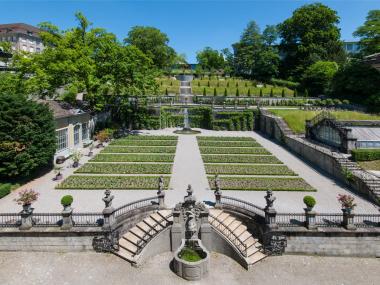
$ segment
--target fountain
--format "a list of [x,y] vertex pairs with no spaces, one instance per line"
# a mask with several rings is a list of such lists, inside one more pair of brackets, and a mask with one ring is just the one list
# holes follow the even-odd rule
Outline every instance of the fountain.
[[209,261],[209,253],[203,245],[201,241],[198,237],[198,231],[199,227],[198,223],[202,222],[200,218],[200,213],[205,211],[208,213],[203,203],[196,202],[196,198],[192,195],[193,191],[190,184],[187,190],[188,195],[184,197],[184,202],[176,205],[175,210],[183,213],[183,218],[185,229],[185,238],[181,240],[181,244],[174,254],[173,265],[173,269],[176,274],[184,279],[194,281],[199,280],[208,273]]
[[182,130],[178,130],[174,131],[174,133],[179,134],[199,134],[200,132],[201,131],[193,130],[191,129],[189,121],[188,109],[186,107],[183,112],[184,118],[184,128],[183,126]]

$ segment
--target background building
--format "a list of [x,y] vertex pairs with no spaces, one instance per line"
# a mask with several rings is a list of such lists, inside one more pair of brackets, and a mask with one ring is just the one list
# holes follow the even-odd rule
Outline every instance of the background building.
[[33,26],[22,23],[16,23],[12,24],[0,24],[0,42],[8,42],[12,43],[12,49],[15,51],[25,51],[33,53],[37,52],[37,53],[42,51],[44,47],[39,34],[41,30]]
[[344,50],[348,53],[355,54],[359,52],[360,50],[360,46],[358,42],[354,41],[343,41],[343,46]]

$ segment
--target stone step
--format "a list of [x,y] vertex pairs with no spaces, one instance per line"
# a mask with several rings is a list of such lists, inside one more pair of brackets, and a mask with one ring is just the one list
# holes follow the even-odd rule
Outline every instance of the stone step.
[[244,243],[248,248],[252,246],[256,246],[256,245],[258,242],[259,241],[252,236],[251,236],[246,240],[245,239]]
[[242,222],[235,219],[229,226],[229,229],[232,231],[236,230],[242,223]]
[[147,224],[147,225],[153,229],[158,232],[159,231],[163,229],[164,228],[160,225],[150,217],[148,217],[144,219],[143,222]]
[[146,233],[146,234],[151,235],[151,231],[152,231],[151,227],[147,225],[144,221],[140,221],[142,222],[139,222],[136,226],[141,230]]
[[247,227],[246,226],[241,224],[241,225],[236,228],[233,232],[238,238],[242,233],[246,231]]
[[133,262],[134,260],[134,254],[133,254],[130,252],[121,247],[120,247],[118,251],[115,251],[115,254],[124,259],[130,262]]
[[145,241],[148,240],[148,236],[147,233],[142,230],[136,226],[132,228],[131,227],[130,232],[135,235],[139,238],[145,240]]
[[137,246],[139,246],[146,241],[142,240],[144,239],[138,237],[131,232],[130,231],[128,232],[127,233],[123,235],[123,238],[129,241]]
[[122,237],[119,241],[119,246],[123,248],[133,254],[136,254],[138,250],[138,247],[129,241],[123,238]]
[[165,220],[162,216],[157,213],[154,213],[150,215],[150,218],[154,220],[155,222],[163,227],[166,227],[167,226],[169,222]]
[[247,230],[245,231],[239,236],[239,240],[243,242],[245,242],[248,238],[252,236]]
[[223,214],[223,210],[217,209],[211,209],[210,211],[210,215],[211,213],[214,217],[218,217],[222,212]]
[[267,256],[263,253],[259,251],[255,253],[247,258],[248,263],[251,265],[261,260]]
[[169,216],[172,212],[172,210],[161,210],[156,213],[160,215],[160,216],[168,221],[172,221],[173,219],[173,218],[171,215],[168,219],[167,216]]
[[222,213],[218,216],[218,219],[219,221],[224,223],[224,219],[225,221],[230,215],[227,213],[224,212]]
[[248,258],[260,250],[260,249],[254,246],[252,246],[248,248],[247,251],[247,256]]
[[228,218],[227,216],[227,220],[226,218],[223,223],[227,226],[229,227],[230,226],[232,222],[236,220],[234,217],[230,216]]

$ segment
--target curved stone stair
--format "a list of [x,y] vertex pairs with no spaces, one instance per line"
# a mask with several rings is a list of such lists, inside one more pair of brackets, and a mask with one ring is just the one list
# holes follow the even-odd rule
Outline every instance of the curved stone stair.
[[114,253],[124,259],[132,263],[132,264],[136,264],[142,250],[149,242],[153,238],[162,231],[172,224],[173,219],[171,210],[161,210],[151,214],[133,227],[119,239],[119,250]]
[[262,246],[254,236],[248,231],[246,226],[237,218],[222,210],[216,209],[210,209],[210,214],[209,219],[210,225],[222,234],[236,247],[247,262],[248,267],[268,256],[263,253]]

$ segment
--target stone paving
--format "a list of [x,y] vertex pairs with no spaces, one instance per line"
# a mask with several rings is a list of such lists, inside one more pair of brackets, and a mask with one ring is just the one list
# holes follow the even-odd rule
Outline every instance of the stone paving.
[[[285,149],[256,132],[228,132],[203,130],[201,135],[216,136],[250,136],[256,140],[318,191],[311,193],[317,200],[316,211],[323,212],[340,212],[340,207],[336,198],[339,193],[355,195],[357,205],[355,213],[378,213],[378,208],[372,204],[330,178],[325,176]],[[209,190],[206,176],[195,136],[191,135],[180,135],[177,147],[172,176],[170,184],[170,190],[166,192],[167,205],[172,206],[183,198],[188,184],[192,185],[196,196],[200,200],[214,200],[213,192]],[[41,193],[38,201],[33,206],[36,212],[42,212],[61,211],[60,198],[67,194],[73,195],[74,199],[73,207],[76,212],[95,211],[101,211],[105,205],[101,200],[104,190],[55,190],[54,188],[57,182],[51,181],[55,174],[51,172],[34,180],[0,200],[0,212],[18,212],[20,207],[12,200],[17,196],[17,192],[26,188],[32,188]],[[301,198],[308,192],[275,192],[276,199],[275,206],[278,211],[285,212],[303,212],[304,205]],[[113,205],[116,207],[135,200],[156,195],[156,190],[116,190],[112,192],[115,197]],[[225,195],[236,197],[261,206],[265,206],[264,191],[224,191]],[[173,129],[152,131],[144,131],[145,134],[158,135],[173,135]],[[75,169],[68,167],[68,160],[63,171],[64,177],[68,177]],[[89,158],[85,156],[81,159],[81,163],[85,163]],[[100,150],[95,149],[95,154]]]
[[244,284],[271,285],[275,284],[288,285],[335,285],[339,284],[350,285],[371,285],[380,284],[380,276],[377,272],[380,266],[380,259],[329,257],[293,256],[276,256],[265,259],[257,264],[249,271],[244,270],[240,265],[233,260],[223,255],[212,253],[210,261],[210,271],[208,276],[199,282],[188,282],[175,275],[169,268],[169,264],[172,259],[172,253],[168,252],[151,258],[141,268],[135,268],[120,258],[110,254],[103,254],[86,252],[78,253],[24,252],[0,252],[0,285],[19,285],[23,284],[38,285],[105,285],[134,284],[138,285],[185,284],[229,285]]

